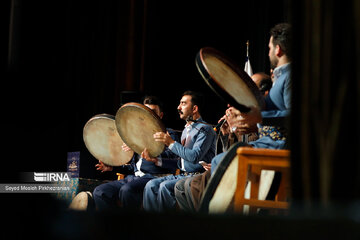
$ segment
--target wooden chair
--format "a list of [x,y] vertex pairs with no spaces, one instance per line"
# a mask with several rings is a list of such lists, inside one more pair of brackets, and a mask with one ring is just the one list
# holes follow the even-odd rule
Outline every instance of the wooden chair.
[[[240,147],[237,149],[238,161],[238,170],[237,185],[234,198],[234,211],[236,212],[243,213],[244,205],[249,205],[249,213],[256,213],[258,209],[262,208],[271,209],[288,209],[289,205],[288,200],[290,192],[289,190],[290,186],[289,182],[290,176],[290,150],[259,149],[246,147]],[[261,170],[273,170],[277,172],[281,172],[281,178],[279,188],[274,201],[270,200],[260,200],[258,199]],[[244,199],[246,185],[249,179],[251,182],[250,199]]]

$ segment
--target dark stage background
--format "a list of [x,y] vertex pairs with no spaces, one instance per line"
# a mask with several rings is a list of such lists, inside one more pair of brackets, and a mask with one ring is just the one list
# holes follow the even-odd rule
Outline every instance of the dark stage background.
[[106,113],[114,115],[120,106],[127,101],[138,100],[145,94],[153,94],[159,96],[165,103],[165,115],[164,122],[166,126],[182,130],[184,122],[179,119],[176,109],[182,92],[189,89],[200,91],[205,95],[207,105],[203,112],[203,118],[207,121],[215,124],[225,111],[226,105],[208,87],[202,79],[195,66],[195,57],[200,48],[210,46],[220,50],[243,69],[246,53],[246,41],[250,40],[250,59],[254,72],[260,71],[269,72],[268,49],[269,30],[273,25],[286,20],[285,4],[281,1],[224,1],[220,2],[196,1],[18,1],[4,1],[5,23],[2,35],[4,39],[2,47],[5,53],[2,57],[2,63],[8,70],[3,81],[2,108],[6,116],[5,121],[6,148],[10,159],[17,162],[14,171],[66,171],[67,151],[81,151],[81,176],[86,177],[99,177],[93,167],[96,161],[88,152],[82,140],[82,129],[87,120],[98,113]]
[[[209,216],[180,214],[158,215],[118,211],[110,213],[75,213],[66,211],[63,203],[56,202],[49,194],[5,194],[1,196],[3,210],[12,212],[3,219],[9,226],[4,233],[40,236],[47,238],[103,238],[113,232],[119,237],[132,238],[134,233],[144,237],[183,239],[190,236],[201,237],[220,236],[227,239],[238,239],[247,235],[278,239],[303,239],[316,238],[359,239],[360,207],[360,142],[358,138],[360,131],[360,1],[311,0],[297,1],[278,0],[264,2],[259,0],[239,1],[188,1],[124,0],[118,1],[26,0],[3,0],[1,4],[1,65],[2,143],[2,164],[1,183],[17,182],[19,172],[66,171],[67,151],[81,151],[81,177],[109,178],[94,171],[96,160],[87,152],[82,139],[82,128],[91,117],[100,113],[115,114],[121,104],[129,100],[139,100],[145,94],[156,94],[166,103],[164,124],[169,127],[182,130],[184,122],[179,120],[176,109],[182,92],[191,89],[203,92],[208,100],[202,117],[210,123],[217,123],[227,105],[213,94],[197,72],[194,61],[196,54],[202,47],[211,46],[223,52],[243,69],[245,60],[246,41],[250,39],[250,59],[254,71],[269,71],[268,50],[269,29],[277,23],[290,20],[294,28],[293,101],[290,128],[292,203],[289,216],[282,218],[273,217]],[[173,231],[174,223],[187,226],[185,234]],[[163,236],[154,231],[156,219],[163,228]],[[141,219],[145,230],[141,232],[134,223]],[[32,221],[47,228],[32,228]],[[18,227],[23,222],[26,228]]]

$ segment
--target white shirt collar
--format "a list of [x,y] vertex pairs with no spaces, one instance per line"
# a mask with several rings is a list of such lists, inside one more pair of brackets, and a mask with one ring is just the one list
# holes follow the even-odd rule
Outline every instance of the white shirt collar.
[[[188,123],[187,121],[184,127],[186,127],[184,128],[191,127],[188,129],[191,129],[193,124],[196,123],[192,121],[188,121]],[[196,119],[193,120],[197,120],[201,119],[201,116]]]

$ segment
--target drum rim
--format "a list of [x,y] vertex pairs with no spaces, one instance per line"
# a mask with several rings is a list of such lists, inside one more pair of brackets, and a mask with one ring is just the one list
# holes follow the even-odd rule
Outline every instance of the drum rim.
[[242,112],[249,112],[250,108],[242,104],[237,102],[224,88],[218,84],[219,81],[211,74],[205,62],[203,57],[204,53],[211,54],[220,60],[234,71],[244,82],[250,90],[254,95],[260,109],[261,109],[264,104],[264,100],[260,91],[255,83],[248,74],[247,74],[237,66],[234,64],[232,60],[219,51],[213,48],[209,47],[205,47],[200,49],[196,56],[195,62],[198,70],[200,74],[203,78],[207,84],[220,98],[227,103],[233,106]]
[[108,118],[112,120],[115,120],[115,116],[110,114],[104,113],[100,114],[97,114],[93,116],[93,117],[88,120],[88,122],[93,119],[102,118]]
[[[165,126],[158,115],[152,110],[143,104],[138,103],[134,102],[128,102],[130,103],[126,103],[120,107],[118,111],[123,108],[129,106],[134,106],[140,108],[141,108],[147,111],[156,118],[157,118],[158,121],[162,130],[164,130],[165,133],[166,131],[166,130]],[[117,111],[116,114],[117,116]],[[116,115],[115,118],[116,120]]]
[[[115,120],[115,116],[110,114],[104,113],[100,114],[97,114],[90,118],[85,124],[83,128],[83,132],[84,134],[84,130],[88,124],[92,121],[96,119],[105,118],[109,119],[110,120]],[[84,135],[83,136],[84,138]]]
[[95,115],[88,120],[85,124],[83,128],[83,141],[87,149],[91,154],[92,155],[95,157],[93,153],[89,150],[89,146],[87,145],[87,141],[85,139],[85,130],[91,122],[97,119],[102,119],[104,118],[110,120],[115,120],[115,118],[114,116],[110,114],[102,113],[103,114],[99,114]]
[[[112,120],[115,122],[115,116],[110,114],[104,113],[100,113],[102,114],[97,114],[90,118],[86,123],[83,128],[83,141],[88,152],[97,160],[100,160],[94,155],[96,155],[91,148],[92,147],[89,147],[86,140],[85,139],[85,130],[90,123],[91,122],[97,119],[101,119]],[[130,157],[128,161],[126,163],[118,165],[116,164],[111,164],[107,163],[107,165],[114,166],[114,167],[121,166],[127,164],[131,161],[132,157]],[[119,136],[122,142],[124,142],[120,135]],[[132,155],[134,153],[129,153],[129,155]],[[116,124],[115,124],[115,128],[116,128]],[[117,132],[117,129],[116,130]]]
[[228,167],[236,155],[237,153],[237,149],[240,147],[245,146],[249,146],[245,143],[241,142],[236,142],[238,143],[233,144],[217,166],[217,168],[213,174],[212,174],[210,179],[206,187],[205,188],[204,193],[200,201],[200,205],[199,212],[208,213],[209,211],[209,205],[222,178]]
[[142,109],[147,111],[148,112],[154,117],[157,119],[161,129],[164,131],[162,132],[166,132],[166,130],[165,126],[160,118],[154,111],[142,104],[141,104],[134,102],[130,102],[121,106],[118,110],[116,114],[115,119],[116,121],[116,117],[118,113],[122,108],[130,106],[134,106]]
[[[125,140],[121,134],[117,123],[118,121],[118,114],[120,110],[126,107],[133,106],[131,107],[136,107],[143,110],[147,111],[150,114],[156,119],[159,126],[164,133],[166,133],[166,129],[164,124],[158,115],[152,110],[146,106],[142,104],[134,102],[130,102],[121,106],[118,110],[115,116],[115,122],[116,128],[121,138],[124,142],[124,143],[128,145],[125,141]],[[163,152],[165,148],[165,143],[162,150]]]

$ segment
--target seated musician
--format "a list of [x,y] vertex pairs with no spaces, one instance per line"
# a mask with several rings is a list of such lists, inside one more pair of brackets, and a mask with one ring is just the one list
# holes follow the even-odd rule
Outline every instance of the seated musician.
[[[187,122],[181,136],[181,140],[182,144],[174,141],[170,135],[159,132],[154,134],[154,140],[165,143],[173,153],[179,156],[177,161],[175,163],[181,170],[181,175],[172,175],[160,178],[153,179],[147,183],[144,190],[143,208],[148,211],[162,211],[175,209],[176,201],[174,194],[174,187],[177,181],[184,178],[190,177],[205,170],[199,162],[202,161],[208,164],[215,155],[215,133],[212,127],[204,123],[201,117],[200,112],[202,101],[200,94],[190,91],[186,91],[183,95],[177,108],[181,119],[186,120]],[[189,121],[190,118],[196,121]],[[154,161],[159,162],[155,157]],[[166,163],[162,162],[162,166]]]
[[263,72],[258,72],[260,73],[256,73],[251,76],[252,79],[256,84],[263,96],[266,97],[268,94],[273,84],[270,76]]
[[[257,130],[258,130],[256,125],[253,126],[253,129],[249,129],[248,134],[241,134],[237,131],[232,132],[229,128],[227,123],[225,121],[225,123],[221,125],[220,132],[218,138],[220,140],[222,147],[222,149],[218,149],[223,152],[224,152],[236,141],[250,142],[258,139],[258,134]],[[272,85],[271,77],[263,72],[259,72],[252,75],[251,78],[257,86],[260,91],[265,98],[268,94],[270,89],[271,89]],[[225,116],[219,120],[220,123],[224,118],[225,120]],[[222,153],[220,152],[218,151],[218,153]],[[230,107],[230,105],[227,106]]]
[[[176,183],[175,188],[175,196],[178,204],[181,209],[185,211],[195,211],[197,208],[200,201],[199,188],[203,190],[210,176],[211,163],[209,164],[203,164],[204,169],[209,172],[204,172],[203,174],[194,176],[190,178],[182,179]],[[241,134],[238,130],[234,132],[230,131],[229,125],[226,122],[221,126],[219,134],[217,139],[221,142],[222,150],[218,146],[218,151],[225,152],[229,149],[231,145],[238,141],[249,142],[257,140],[258,138],[257,125],[247,134]],[[252,79],[256,84],[264,97],[268,95],[268,93],[271,88],[272,84],[270,76],[262,72],[256,73],[251,76]],[[191,189],[191,183],[193,186],[193,192],[196,187],[196,196],[192,196]],[[224,117],[219,120],[220,122]],[[192,183],[194,179],[194,183]]]
[[[226,119],[226,123],[222,127],[222,132],[230,134],[232,132],[239,136],[243,135],[258,129],[259,139],[246,143],[242,143],[243,146],[248,146],[258,148],[285,149],[285,145],[286,135],[283,122],[280,123],[273,119],[283,118],[289,115],[290,109],[290,101],[291,73],[290,75],[291,68],[290,64],[291,58],[290,46],[291,42],[291,26],[288,24],[279,24],[270,30],[269,51],[269,56],[271,67],[274,68],[274,83],[268,94],[265,98],[265,107],[262,112],[256,108],[251,108],[250,112],[246,113],[242,113],[237,109],[233,107],[229,107],[222,119]],[[198,211],[200,200],[210,176],[215,170],[219,163],[226,154],[226,152],[216,155],[212,160],[210,165],[206,165],[206,169],[211,169],[211,172],[207,171],[203,174],[185,182],[180,185],[175,187],[175,191],[176,197],[181,208],[188,211]]]
[[[127,176],[123,179],[103,184],[95,188],[93,192],[93,196],[97,210],[104,210],[116,206],[119,201],[121,206],[128,209],[135,209],[137,210],[141,208],[143,192],[144,187],[147,182],[154,178],[171,174],[176,171],[176,166],[164,167],[157,166],[154,162],[147,161],[139,156],[135,152],[133,157],[131,160],[131,164],[118,167],[114,170],[123,174],[127,174]],[[162,104],[159,99],[153,96],[149,96],[144,99],[143,104],[151,109],[161,118],[163,117]],[[167,147],[159,157],[164,163],[169,159],[176,157]],[[113,167],[106,165],[101,161],[96,165],[97,170],[106,171],[112,171]],[[175,141],[180,141],[179,134],[170,129],[166,130]],[[125,144],[121,147],[124,151],[128,151],[131,149]]]
[[[267,126],[269,123],[277,125],[273,120],[277,118],[282,118],[288,116],[290,112],[290,103],[291,105],[290,93],[291,65],[290,67],[291,55],[290,49],[291,39],[290,33],[291,29],[289,24],[279,24],[270,30],[269,51],[269,58],[271,66],[274,70],[274,84],[265,100],[265,109],[262,111],[253,107],[249,113],[242,113],[238,110],[232,107],[226,110],[226,113],[224,117],[229,125],[231,130],[237,130],[242,134],[246,134],[254,125],[259,124],[259,139],[249,143],[249,145],[258,148],[262,148],[283,149],[285,146],[285,135],[284,128],[280,126]],[[212,164],[212,171],[214,171],[218,162],[221,158],[221,156],[216,156],[213,160],[215,164],[215,168]]]

